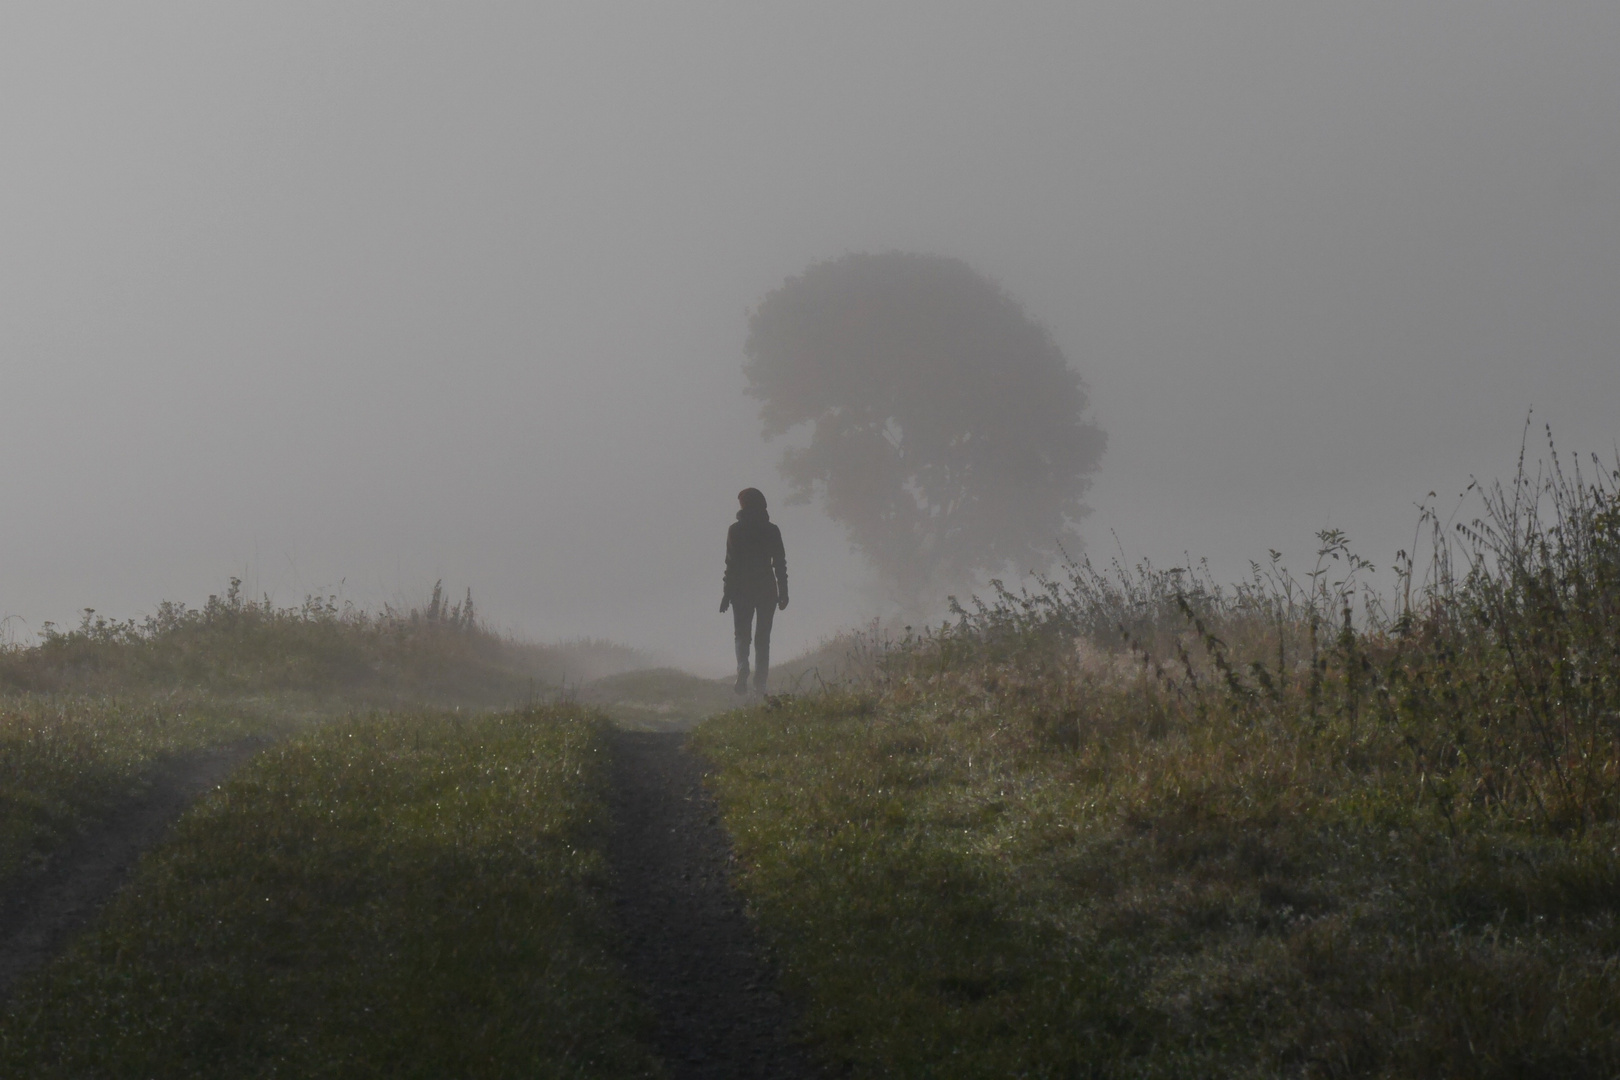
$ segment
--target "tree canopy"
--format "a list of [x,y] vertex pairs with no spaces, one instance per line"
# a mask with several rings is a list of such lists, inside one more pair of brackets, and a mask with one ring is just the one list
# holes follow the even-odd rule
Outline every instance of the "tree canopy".
[[916,608],[940,598],[939,590],[967,586],[991,573],[1047,568],[1087,511],[1083,499],[1106,442],[1103,432],[1085,418],[1086,387],[1048,333],[998,286],[957,258],[891,251],[878,255],[854,254],[813,265],[768,295],[751,315],[745,349],[748,392],[760,401],[765,436],[772,439],[804,424],[811,425],[809,445],[785,450],[780,467],[794,502],[821,497],[827,510],[906,606]]

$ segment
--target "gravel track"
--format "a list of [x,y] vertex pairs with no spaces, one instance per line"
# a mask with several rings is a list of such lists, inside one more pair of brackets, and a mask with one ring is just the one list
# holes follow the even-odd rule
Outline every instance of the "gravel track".
[[683,734],[619,731],[615,737],[615,834],[610,852],[616,875],[616,905],[631,975],[641,984],[655,1019],[654,1046],[675,1078],[798,1078],[824,1075],[794,1038],[795,1016],[779,992],[731,879],[734,859],[714,802],[703,786],[704,764],[685,746]]

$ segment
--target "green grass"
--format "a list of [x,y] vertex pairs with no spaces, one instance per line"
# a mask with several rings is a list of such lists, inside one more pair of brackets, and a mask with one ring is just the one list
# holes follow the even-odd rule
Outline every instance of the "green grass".
[[78,628],[49,626],[33,647],[0,646],[0,889],[41,869],[54,852],[118,811],[174,758],[247,737],[279,738],[311,721],[370,709],[503,708],[552,699],[570,673],[614,670],[646,659],[634,650],[592,639],[538,647],[494,634],[479,625],[469,599],[451,605],[437,586],[423,609],[366,613],[319,596],[287,609],[244,597],[236,580],[198,609],[167,602],[142,621],[112,621],[87,610]]
[[40,698],[26,696],[0,699],[0,889],[41,869],[48,856],[143,789],[156,769],[168,759],[247,737],[282,735],[297,722],[291,711],[250,702],[221,702],[196,694],[168,696]]
[[372,716],[325,724],[271,748],[187,813],[173,838],[151,852],[96,927],[22,989],[0,1025],[0,1075],[40,1077],[399,1076],[656,1076],[656,1067],[637,1039],[638,1016],[614,960],[604,893],[606,746],[602,721],[574,706],[505,714]]
[[1354,1077],[1594,1077],[1620,1076],[1620,476],[1565,483],[1555,470],[1546,484],[1494,488],[1457,548],[1437,533],[1434,566],[1385,613],[1374,603],[1352,618],[1360,562],[1336,533],[1325,534],[1320,570],[1297,582],[1275,565],[1233,590],[1186,571],[1139,570],[1110,580],[1084,566],[1036,596],[1003,594],[937,631],[899,643],[864,684],[710,719],[696,731],[743,864],[742,884],[826,1053],[861,1076]]
[[700,728],[700,746],[721,765],[717,790],[745,867],[744,890],[784,958],[789,982],[830,1054],[869,1076],[1613,1076],[1620,1063],[1620,831],[1610,825],[1574,837],[1480,826],[1453,840],[1432,808],[1412,805],[1405,783],[1387,783],[1390,761],[1356,757],[1357,745],[1301,744],[1285,732],[1210,725],[1168,725],[1137,712],[1093,732],[1081,749],[1055,751],[1024,715],[964,680],[729,714]]

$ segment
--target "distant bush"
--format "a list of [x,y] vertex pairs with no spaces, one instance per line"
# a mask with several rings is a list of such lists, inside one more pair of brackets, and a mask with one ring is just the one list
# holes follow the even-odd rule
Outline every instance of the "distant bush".
[[471,594],[454,605],[445,599],[441,584],[435,584],[429,604],[417,609],[368,613],[333,597],[309,596],[297,607],[278,607],[267,597],[256,601],[242,595],[240,578],[232,578],[224,595],[211,595],[200,609],[167,600],[143,620],[112,621],[87,608],[78,627],[64,630],[48,623],[37,646],[0,651],[0,686],[27,692],[98,692],[129,689],[184,687],[227,693],[250,693],[287,690],[375,692],[430,697],[517,700],[559,674],[558,665],[545,647],[520,643],[486,629],[477,617]]

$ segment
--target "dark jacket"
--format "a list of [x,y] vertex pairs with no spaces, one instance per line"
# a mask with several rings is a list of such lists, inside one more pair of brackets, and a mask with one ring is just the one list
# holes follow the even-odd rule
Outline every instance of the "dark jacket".
[[780,531],[764,511],[752,512],[746,509],[740,511],[728,531],[724,580],[724,597],[730,603],[756,607],[776,604],[788,595],[784,548]]

